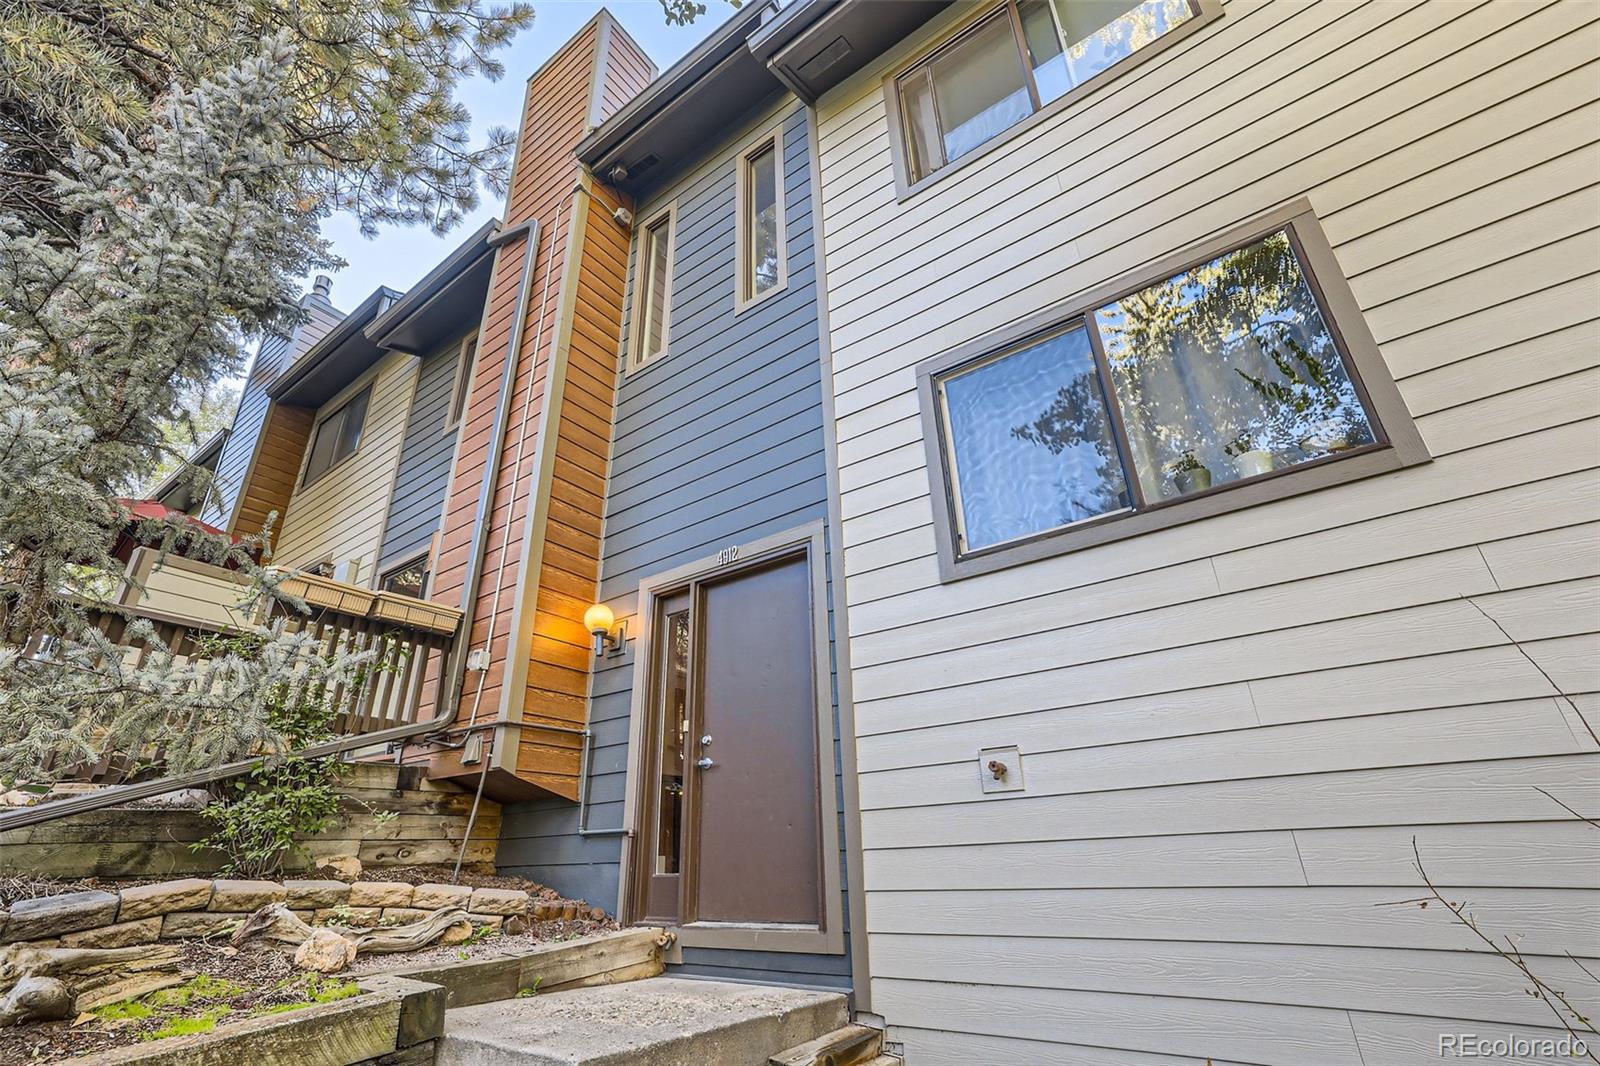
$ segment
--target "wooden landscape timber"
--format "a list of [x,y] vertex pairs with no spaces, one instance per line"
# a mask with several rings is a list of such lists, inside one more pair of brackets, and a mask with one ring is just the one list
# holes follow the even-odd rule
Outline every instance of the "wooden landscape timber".
[[527,990],[542,992],[621,982],[657,976],[664,971],[663,956],[675,937],[662,928],[628,929],[566,942],[541,945],[528,951],[492,959],[399,969],[392,972],[408,979],[442,985],[447,991],[447,1006],[454,1008],[513,998]]
[[[63,1061],[62,1066],[213,1066],[227,1062],[255,1066],[364,1066],[379,1060],[433,1062],[431,1043],[443,1032],[443,993],[438,987],[382,974],[357,979],[363,994],[339,1001],[304,1008],[288,1014],[267,1015],[221,1026],[209,1033],[171,1037],[141,1046],[115,1048]],[[397,1058],[409,1048],[421,1048],[426,1052],[411,1060]]]

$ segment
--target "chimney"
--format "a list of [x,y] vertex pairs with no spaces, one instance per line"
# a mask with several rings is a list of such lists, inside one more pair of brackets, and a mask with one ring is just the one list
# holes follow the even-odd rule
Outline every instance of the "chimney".
[[331,296],[332,278],[324,274],[319,274],[314,276],[313,285],[313,294],[328,302]]

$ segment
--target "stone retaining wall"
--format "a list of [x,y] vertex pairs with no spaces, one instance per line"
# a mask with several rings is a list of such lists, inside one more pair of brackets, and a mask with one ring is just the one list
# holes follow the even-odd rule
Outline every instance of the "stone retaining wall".
[[0,911],[0,944],[28,943],[43,947],[102,948],[134,946],[164,940],[230,936],[250,913],[270,903],[283,902],[308,924],[366,928],[410,923],[446,905],[464,908],[473,924],[510,932],[526,921],[597,916],[582,903],[541,899],[519,890],[440,884],[413,885],[400,882],[309,880],[266,881],[190,878],[111,891],[89,891],[21,900]]
[[[217,874],[224,857],[217,851],[190,847],[213,830],[195,808],[144,806],[111,808],[0,834],[0,874],[47,876],[60,879],[204,876]],[[286,870],[297,871],[341,857],[356,857],[366,868],[455,862],[465,833],[474,796],[452,785],[424,780],[422,768],[357,762],[340,781],[341,809],[329,830],[298,842],[304,850],[286,858]],[[474,819],[464,858],[469,867],[491,872],[496,855],[501,824],[500,805],[484,798]],[[372,816],[379,811],[394,815],[380,824]],[[63,793],[79,790],[74,786],[63,786]]]

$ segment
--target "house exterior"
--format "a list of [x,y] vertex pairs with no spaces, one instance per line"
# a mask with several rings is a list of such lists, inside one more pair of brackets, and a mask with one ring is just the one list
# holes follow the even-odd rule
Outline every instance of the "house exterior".
[[1600,11],[1577,2],[1444,4],[1186,0],[794,0],[744,7],[665,73],[603,12],[530,77],[507,209],[406,293],[381,289],[345,316],[315,287],[298,334],[266,342],[216,464],[226,528],[249,533],[279,511],[276,561],[461,610],[454,643],[389,752],[503,804],[500,867],[677,934],[677,973],[846,990],[913,1063],[1423,1063],[1475,1033],[1538,1041],[1563,1035],[1515,969],[1429,894],[1424,878],[1593,1014],[1600,917],[1599,750],[1599,209]]
[[[747,51],[763,12],[753,7],[737,16],[578,146],[578,160],[623,189],[633,204],[618,344],[608,355],[621,369],[611,404],[612,441],[606,474],[596,602],[610,609],[624,640],[592,663],[588,716],[593,748],[583,808],[553,797],[510,807],[502,835],[502,866],[616,908],[630,919],[670,924],[680,930],[675,950],[681,973],[837,988],[853,986],[848,925],[854,822],[846,819],[849,732],[835,676],[844,653],[835,619],[838,538],[829,515],[829,417],[822,383],[813,220],[811,130],[806,108]],[[753,867],[746,850],[753,836],[764,840],[764,860]]]
[[[1597,159],[1592,142],[1600,35],[1588,4],[954,4],[837,77],[796,78],[816,100],[829,359],[835,411],[873,1004],[914,1063],[1437,1062],[1443,1034],[1562,1035],[1510,966],[1440,908],[1390,904],[1420,895],[1415,861],[1492,936],[1512,936],[1557,986],[1595,988],[1563,953],[1597,954],[1596,832],[1571,814],[1596,809],[1596,566]],[[791,4],[786,55],[805,61],[847,33],[850,5]],[[1329,374],[1323,407],[1307,359]],[[1263,396],[1244,375],[1291,386]]]

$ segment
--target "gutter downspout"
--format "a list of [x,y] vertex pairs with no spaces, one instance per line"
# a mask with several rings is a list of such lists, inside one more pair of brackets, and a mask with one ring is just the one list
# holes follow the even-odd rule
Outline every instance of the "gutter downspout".
[[486,521],[498,483],[499,459],[506,437],[516,371],[519,363],[540,233],[538,221],[531,219],[490,236],[486,242],[498,251],[518,237],[527,237],[522,266],[522,280],[513,319],[510,342],[500,383],[500,398],[487,454],[486,467],[474,519],[474,532],[463,588],[461,635],[453,652],[445,683],[445,711],[438,717],[453,723],[460,706],[466,659],[471,647],[471,636],[489,533]]

